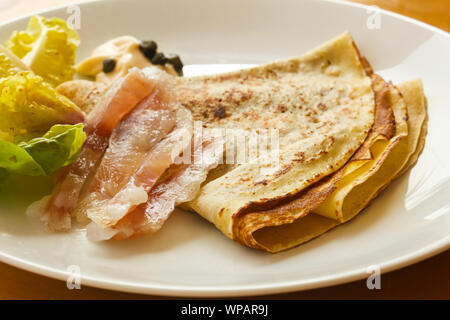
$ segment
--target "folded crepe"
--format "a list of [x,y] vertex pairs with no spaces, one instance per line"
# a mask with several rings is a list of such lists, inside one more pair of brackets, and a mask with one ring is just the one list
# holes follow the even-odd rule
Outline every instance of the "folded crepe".
[[[205,129],[238,129],[247,132],[254,130],[277,129],[279,138],[276,148],[265,153],[257,153],[257,161],[226,163],[211,171],[195,199],[180,206],[196,212],[211,222],[228,237],[246,246],[273,252],[278,252],[301,244],[356,216],[395,178],[401,175],[416,162],[424,146],[427,129],[426,103],[421,80],[414,80],[395,86],[374,74],[367,60],[361,56],[350,35],[346,33],[300,57],[225,74],[177,79],[176,99],[192,113],[194,120],[201,121]],[[59,90],[88,111],[106,89],[92,82],[77,82],[62,84]],[[226,153],[236,149],[234,137],[226,136]]]
[[272,160],[222,166],[211,173],[196,198],[183,207],[196,212],[211,222],[228,237],[246,246],[273,252],[278,252],[301,244],[354,217],[396,177],[414,163],[423,147],[426,131],[426,113],[423,90],[420,80],[411,81],[396,87],[374,74],[369,64],[360,54],[349,34],[345,33],[301,57],[226,74],[179,79],[178,100],[192,112],[195,120],[202,121],[207,128],[279,129],[279,160],[274,162],[274,154],[265,155]]
[[[396,134],[389,139],[381,134],[370,143],[365,143],[346,166],[328,178],[306,189],[294,198],[267,210],[242,212],[240,216],[236,217],[237,225],[235,235],[236,240],[246,245],[271,252],[278,252],[306,242],[320,235],[334,227],[349,220],[354,217],[369,204],[392,180],[406,171],[410,166],[414,164],[423,148],[426,134],[426,110],[421,81],[415,80],[398,85],[398,89],[405,99],[408,113],[415,114],[416,118],[408,117],[407,124],[410,133],[405,137],[403,121],[396,122]],[[368,157],[362,156],[369,145]],[[265,218],[271,220],[262,222]],[[397,97],[401,96],[396,92]]]

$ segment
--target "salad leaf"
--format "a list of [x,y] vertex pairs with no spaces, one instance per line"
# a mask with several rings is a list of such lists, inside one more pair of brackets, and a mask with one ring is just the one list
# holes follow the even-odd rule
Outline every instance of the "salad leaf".
[[55,125],[42,137],[33,139],[27,143],[23,142],[17,145],[25,149],[43,168],[46,173],[51,173],[55,171],[59,168],[67,165],[73,162],[77,157],[86,138],[86,135],[83,130],[83,124],[79,124],[75,125]]
[[45,175],[45,172],[39,164],[22,148],[10,142],[0,140],[0,168],[9,173],[16,173],[26,175],[34,176]]
[[6,169],[2,168],[0,168],[0,182],[1,182],[7,178],[8,176],[8,171]]
[[31,176],[49,175],[61,167],[72,163],[78,155],[86,138],[83,128],[83,124],[75,125],[55,125],[42,137],[36,138],[29,141],[16,144],[4,140],[0,140],[0,179],[8,173],[14,173]]
[[8,49],[0,45],[0,78],[11,76],[28,69],[28,67],[17,57]]
[[[7,44],[13,51],[0,45],[0,181],[4,180],[10,173],[14,173],[31,176],[41,176],[50,174],[74,161],[79,153],[84,143],[86,136],[83,130],[84,113],[67,98],[57,92],[53,85],[72,78],[75,51],[79,41],[77,33],[68,27],[65,22],[59,19],[52,19],[48,20],[41,17],[33,17],[30,22],[27,30],[23,32],[15,32]],[[43,76],[36,75],[33,70]]]
[[84,115],[82,111],[67,98],[60,94],[40,77],[35,75],[30,72],[20,72],[13,76],[0,78],[0,139],[14,143],[25,141],[42,136],[49,128],[55,124],[74,124],[84,122]]
[[8,48],[28,66],[29,66],[34,73],[43,77],[45,81],[55,86],[61,83],[72,79],[75,71],[74,67],[75,61],[75,53],[80,41],[77,31],[70,27],[64,20],[57,18],[46,19],[40,16],[35,16],[30,19],[27,29],[24,31],[15,31],[6,43],[6,47]]

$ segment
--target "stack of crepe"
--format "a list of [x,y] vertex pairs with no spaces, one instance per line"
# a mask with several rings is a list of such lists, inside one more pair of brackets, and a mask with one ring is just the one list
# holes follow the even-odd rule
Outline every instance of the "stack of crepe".
[[[191,113],[194,121],[201,121],[205,129],[219,128],[252,130],[277,129],[279,134],[279,148],[276,161],[273,154],[260,155],[267,161],[230,164],[222,164],[211,170],[193,200],[183,203],[182,207],[197,213],[215,225],[223,234],[243,245],[272,252],[278,252],[301,244],[355,217],[397,177],[401,175],[416,162],[424,146],[426,131],[426,104],[421,80],[413,80],[397,85],[387,82],[374,73],[369,63],[359,52],[350,35],[346,33],[300,57],[271,63],[245,70],[217,75],[175,79],[174,99]],[[103,88],[93,84],[86,90],[86,83],[79,82],[64,84],[58,90],[86,109],[97,103],[94,92],[102,92]]]

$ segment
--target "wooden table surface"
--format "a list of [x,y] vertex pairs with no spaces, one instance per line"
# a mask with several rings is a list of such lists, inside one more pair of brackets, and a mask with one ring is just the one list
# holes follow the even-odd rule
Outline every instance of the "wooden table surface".
[[[381,290],[368,290],[365,281],[359,281],[343,285],[320,289],[278,295],[266,296],[262,298],[281,299],[450,299],[450,250],[439,255],[406,268],[382,275],[381,280]],[[0,263],[0,299],[162,299],[166,297],[146,296],[115,292],[82,286],[81,290],[68,290],[65,282],[51,279],[34,274]],[[450,0],[353,0],[357,2],[374,5],[418,19],[450,32]],[[38,10],[53,6],[67,4],[74,0],[0,0],[0,22],[9,19]]]

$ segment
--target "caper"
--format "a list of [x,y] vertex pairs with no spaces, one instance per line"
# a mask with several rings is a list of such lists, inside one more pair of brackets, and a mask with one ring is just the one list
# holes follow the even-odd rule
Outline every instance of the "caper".
[[163,53],[159,52],[155,54],[151,60],[151,63],[155,65],[164,65],[167,61],[167,59]]
[[183,64],[179,56],[175,54],[171,53],[166,55],[167,63],[171,64],[179,75],[183,75]]
[[140,51],[144,54],[147,59],[151,61],[155,54],[157,50],[157,44],[155,41],[149,40],[151,41],[142,41],[139,46]]
[[116,60],[111,58],[108,58],[103,60],[103,71],[104,73],[108,73],[113,72],[116,66]]

